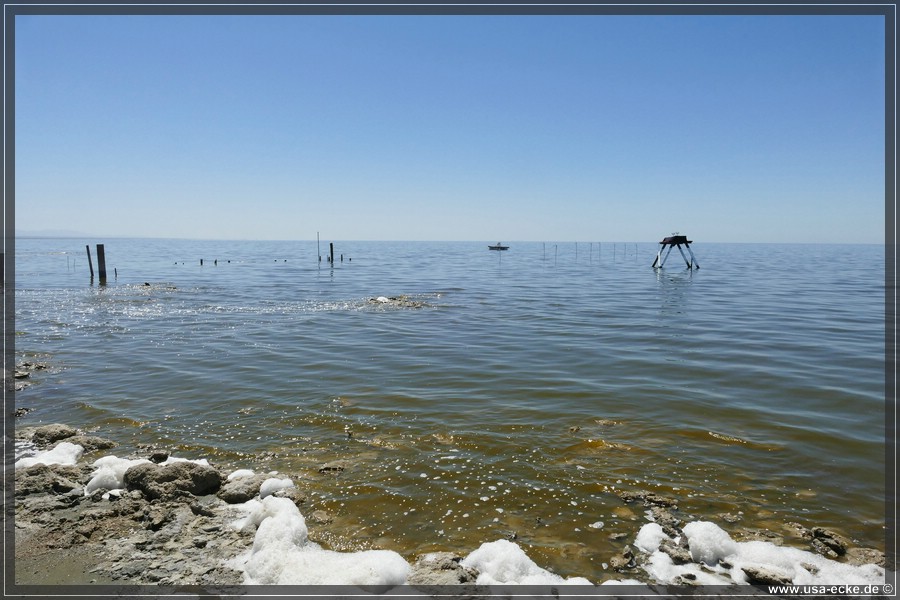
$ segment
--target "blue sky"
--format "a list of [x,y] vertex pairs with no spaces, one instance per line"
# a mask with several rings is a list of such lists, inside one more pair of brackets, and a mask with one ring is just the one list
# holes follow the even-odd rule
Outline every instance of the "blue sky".
[[16,16],[16,227],[17,231],[73,230],[94,235],[237,239],[313,239],[412,240],[656,241],[676,230],[702,242],[884,242],[884,27],[880,16],[553,16],[210,16],[20,16]]

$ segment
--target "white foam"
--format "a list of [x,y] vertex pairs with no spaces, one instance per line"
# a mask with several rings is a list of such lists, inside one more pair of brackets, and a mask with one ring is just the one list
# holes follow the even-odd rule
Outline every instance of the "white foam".
[[269,496],[273,493],[279,490],[294,487],[294,484],[292,480],[288,478],[281,479],[275,478],[268,478],[260,485],[259,497],[263,499]]
[[234,471],[227,476],[228,481],[251,477],[255,475],[254,471],[247,469],[239,469]]
[[124,475],[129,468],[133,466],[151,462],[146,459],[129,459],[119,458],[113,455],[109,455],[96,460],[92,465],[95,469],[91,479],[85,487],[84,491],[85,495],[89,495],[98,489],[116,490],[125,488]]
[[736,554],[738,549],[737,545],[723,529],[711,522],[697,521],[686,524],[683,528],[683,532],[689,543],[692,559],[696,562],[700,562],[710,565],[714,565],[721,559]]
[[48,451],[41,452],[34,456],[19,459],[15,464],[15,469],[27,468],[37,464],[52,465],[58,464],[65,465],[75,465],[82,455],[85,449],[82,446],[68,442],[61,442],[56,446]]
[[207,459],[189,459],[174,457],[169,456],[164,462],[158,463],[162,466],[166,466],[177,463],[186,462],[194,463],[200,465],[206,466],[210,466],[210,465]]
[[479,574],[475,584],[482,585],[515,584],[534,585],[561,584],[571,584],[592,585],[590,581],[581,577],[576,577],[565,579],[540,567],[530,559],[521,547],[510,541],[501,539],[493,542],[484,543],[461,562],[462,565],[477,569]]
[[[790,580],[794,585],[825,585],[837,582],[850,585],[883,584],[885,579],[885,569],[873,564],[856,566],[838,562],[815,553],[761,541],[739,542],[732,540],[728,534],[713,522],[695,521],[684,526],[683,532],[688,542],[693,563],[677,566],[668,555],[658,550],[659,544],[666,537],[658,523],[650,523],[643,526],[636,539],[635,546],[649,555],[643,566],[649,575],[659,583],[669,583],[679,576],[689,574],[695,583],[715,585],[748,583],[743,567],[761,567],[777,573]],[[720,561],[727,563],[727,568]]]
[[243,530],[255,524],[257,529],[251,550],[230,562],[231,567],[244,571],[245,583],[249,585],[280,584],[311,585],[323,584],[336,585],[368,585],[391,586],[405,584],[411,566],[397,553],[385,550],[374,550],[346,553],[325,550],[308,539],[308,531],[303,516],[291,500],[267,495],[263,500],[246,502],[247,516],[234,524]]
[[641,528],[638,533],[635,540],[635,546],[642,551],[646,553],[650,553],[658,549],[661,542],[667,537],[660,525],[656,523],[648,523]]

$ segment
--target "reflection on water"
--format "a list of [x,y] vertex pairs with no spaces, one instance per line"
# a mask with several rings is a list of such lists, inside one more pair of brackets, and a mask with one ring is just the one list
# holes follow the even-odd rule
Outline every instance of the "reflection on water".
[[[17,240],[17,353],[46,353],[53,367],[17,396],[17,405],[33,408],[19,423],[68,422],[121,442],[120,452],[163,446],[227,466],[287,472],[311,490],[309,510],[323,509],[334,517],[330,545],[392,548],[410,556],[436,549],[469,550],[498,537],[515,537],[538,562],[562,574],[592,576],[645,520],[644,508],[621,501],[620,492],[647,489],[677,500],[683,517],[709,518],[726,527],[784,529],[791,521],[837,529],[870,545],[883,547],[884,364],[883,249],[873,246],[693,245],[701,270],[689,271],[672,256],[663,270],[650,269],[657,245],[515,244],[501,258],[478,243],[340,243],[334,251],[353,261],[319,264],[314,242],[196,242],[161,240],[107,240],[107,264],[119,274],[103,288],[89,283],[86,264],[72,265],[84,240]],[[321,466],[336,463],[343,469],[320,472]]]

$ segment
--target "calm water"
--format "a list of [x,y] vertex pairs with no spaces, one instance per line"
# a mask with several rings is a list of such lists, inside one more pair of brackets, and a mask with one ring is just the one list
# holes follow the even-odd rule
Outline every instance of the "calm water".
[[[884,247],[876,246],[694,244],[701,270],[688,271],[676,251],[661,272],[650,268],[657,244],[512,243],[509,252],[489,252],[485,243],[337,242],[335,267],[317,261],[316,242],[227,242],[148,240],[17,239],[16,253],[16,351],[19,359],[50,363],[15,400],[31,410],[18,424],[65,422],[119,441],[118,456],[146,446],[177,448],[177,454],[235,468],[275,469],[289,474],[312,494],[304,514],[323,508],[336,519],[324,541],[337,549],[389,548],[409,557],[431,550],[469,551],[511,532],[537,563],[561,574],[602,579],[604,561],[629,541],[645,519],[642,508],[622,503],[616,492],[646,489],[678,499],[682,518],[710,518],[726,528],[767,528],[780,533],[789,521],[834,528],[866,545],[884,548]],[[84,246],[105,241],[109,282],[90,285]],[[404,295],[420,307],[370,303],[372,297]],[[318,473],[325,464],[341,464],[343,472]],[[726,512],[742,518],[733,526],[721,520]],[[611,541],[614,533],[628,533],[628,540]]]

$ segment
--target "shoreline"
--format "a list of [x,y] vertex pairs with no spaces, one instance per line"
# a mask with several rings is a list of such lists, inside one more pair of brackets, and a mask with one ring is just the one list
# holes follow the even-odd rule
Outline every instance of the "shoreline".
[[[16,430],[16,440],[32,444],[41,452],[80,449],[73,464],[36,464],[15,469],[15,572],[17,585],[114,585],[239,586],[258,581],[265,570],[250,572],[254,560],[262,561],[263,552],[250,557],[271,540],[262,538],[265,518],[280,518],[285,528],[302,528],[301,534],[261,566],[270,568],[302,545],[304,550],[319,546],[317,560],[373,558],[376,570],[392,560],[402,573],[372,581],[424,586],[473,584],[489,576],[497,581],[489,561],[478,562],[478,552],[505,553],[507,560],[519,547],[511,540],[486,541],[482,548],[449,549],[445,552],[403,557],[389,550],[376,549],[363,552],[333,552],[342,544],[329,533],[329,515],[309,510],[308,497],[314,482],[289,474],[224,473],[212,466],[173,457],[165,450],[125,459],[123,491],[109,493],[117,484],[109,480],[98,481],[98,468],[91,465],[99,458],[114,455],[114,442],[82,434],[70,426],[57,424]],[[686,535],[696,523],[682,523],[675,501],[650,492],[622,494],[622,503],[640,505],[647,519],[635,523],[624,550],[605,558],[610,576],[596,583],[703,585],[727,577],[758,585],[796,583],[805,576],[730,564],[724,556],[703,556],[710,539],[729,535],[710,522],[702,537]],[[835,531],[798,525],[796,539],[773,540],[750,530],[737,538],[777,547],[772,541],[809,554],[800,570],[814,576],[831,568],[858,569],[861,577],[876,577],[880,567],[883,582],[884,552],[855,545]],[[515,554],[517,563],[540,580],[583,583],[579,578],[564,579]],[[749,542],[734,542],[730,538],[723,543],[733,554]],[[669,571],[656,568],[661,561]]]

